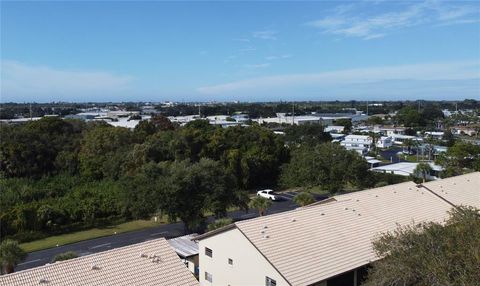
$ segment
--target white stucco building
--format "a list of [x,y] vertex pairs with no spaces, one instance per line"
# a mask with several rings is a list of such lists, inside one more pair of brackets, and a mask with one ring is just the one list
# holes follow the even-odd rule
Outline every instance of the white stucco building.
[[393,146],[393,141],[392,137],[386,136],[381,136],[381,137],[377,139],[376,144],[377,147],[380,148],[388,148],[392,146]]
[[444,222],[452,208],[462,204],[480,207],[480,172],[465,175],[418,185],[412,182],[408,182],[337,196],[324,201],[290,211],[238,222],[196,237],[199,243],[200,286],[223,285],[294,286],[356,286],[361,284],[366,272],[366,268],[370,263],[379,259],[372,248],[372,241],[382,233],[396,229],[400,225],[425,222]]
[[344,140],[339,143],[346,148],[348,150],[353,150],[357,152],[361,155],[363,155],[369,151],[372,145],[372,137],[365,135],[347,135]]

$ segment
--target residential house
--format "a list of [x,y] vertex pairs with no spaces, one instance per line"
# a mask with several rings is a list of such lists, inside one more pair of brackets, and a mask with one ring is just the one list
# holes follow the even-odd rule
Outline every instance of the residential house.
[[414,136],[398,134],[394,134],[392,135],[391,135],[393,142],[393,144],[400,145],[404,145],[406,141],[410,140],[418,142],[423,141],[421,138]]
[[372,137],[365,135],[347,135],[344,140],[339,143],[346,148],[348,150],[353,150],[357,152],[361,155],[363,155],[369,151],[373,141],[372,142]]
[[324,128],[324,132],[335,133],[343,133],[345,127],[343,126],[329,125],[331,126],[328,126]]
[[393,146],[393,141],[392,137],[386,136],[381,136],[376,142],[376,147],[381,148],[388,148],[392,146]]
[[200,279],[200,286],[225,285],[305,286],[309,285],[326,286],[359,286],[365,277],[367,267],[373,262],[379,259],[372,247],[372,242],[383,233],[394,230],[400,225],[411,225],[412,223],[433,222],[443,223],[448,217],[448,212],[454,207],[460,205],[478,206],[480,202],[480,172],[470,174],[418,185],[412,182],[408,182],[337,196],[315,204],[290,211],[238,222],[196,237],[199,243]]
[[461,126],[456,126],[452,128],[452,133],[456,135],[461,135],[476,136],[478,132],[476,128],[475,127]]
[[403,127],[399,127],[388,125],[390,126],[376,125],[378,126],[374,126],[373,132],[379,132],[386,136],[390,136],[390,137],[396,134],[400,135],[404,135],[405,133],[405,128]]
[[444,135],[444,132],[432,131],[427,131],[426,133],[425,131],[425,136],[428,137],[436,139],[442,139]]

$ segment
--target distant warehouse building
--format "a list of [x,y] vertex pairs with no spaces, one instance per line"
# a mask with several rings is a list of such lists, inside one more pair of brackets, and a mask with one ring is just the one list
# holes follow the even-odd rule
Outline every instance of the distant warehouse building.
[[480,172],[465,175],[419,185],[409,182],[337,196],[325,201],[295,210],[238,222],[196,237],[199,242],[200,286],[224,285],[306,286],[310,285],[323,286],[359,286],[365,277],[366,270],[370,263],[379,259],[373,250],[372,241],[382,233],[394,230],[400,225],[425,222],[444,222],[448,217],[448,212],[454,207],[461,205],[480,207]]

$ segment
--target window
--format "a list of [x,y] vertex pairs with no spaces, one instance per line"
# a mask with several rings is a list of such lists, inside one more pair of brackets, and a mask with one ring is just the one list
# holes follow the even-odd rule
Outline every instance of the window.
[[276,280],[272,279],[273,278],[266,277],[265,284],[267,286],[276,286]]
[[209,248],[205,247],[205,255],[209,256],[210,257],[214,256],[213,255],[213,251]]
[[228,260],[228,264],[231,265],[233,265],[233,260],[229,258]]
[[212,274],[211,274],[207,272],[205,272],[205,280],[210,281],[208,282],[212,282]]

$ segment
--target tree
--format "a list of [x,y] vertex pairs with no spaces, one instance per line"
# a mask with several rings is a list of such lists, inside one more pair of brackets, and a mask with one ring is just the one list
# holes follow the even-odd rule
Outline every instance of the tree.
[[306,124],[302,125],[290,125],[285,128],[285,141],[289,144],[293,145],[300,144],[316,144],[328,142],[332,140],[330,133],[324,131],[324,126],[320,124]]
[[84,136],[79,154],[80,168],[81,174],[91,179],[114,178],[118,178],[122,166],[125,159],[125,154],[133,145],[134,141],[134,137],[132,132],[126,128],[116,127],[100,124],[102,125],[95,125],[87,131]]
[[377,145],[378,141],[381,137],[382,136],[378,133],[374,132],[369,132],[369,135],[372,139],[372,145],[371,143],[372,148],[374,151],[375,155],[377,155],[377,149],[378,151]]
[[414,141],[411,139],[406,139],[405,141],[404,139],[403,146],[407,148],[406,149],[409,155],[410,153],[411,155],[411,150],[414,145]]
[[366,122],[368,123],[366,124],[373,125],[380,125],[384,124],[384,120],[379,116],[373,115],[369,117]]
[[77,160],[70,153],[78,149],[81,133],[85,125],[74,121],[69,121],[54,117],[47,117],[40,120],[29,122],[25,124],[13,126],[1,126],[0,131],[0,172],[7,177],[37,177],[53,174],[59,171],[63,171],[66,166],[56,165],[56,160],[59,154],[70,160]]
[[413,107],[409,106],[403,108],[398,111],[396,115],[396,119],[399,123],[409,127],[415,127],[424,126],[425,122],[420,113]]
[[347,134],[350,132],[351,132],[352,125],[352,121],[349,119],[343,119],[343,118],[335,121],[335,124],[342,126],[344,126],[344,133]]
[[175,128],[175,127],[171,121],[166,117],[162,115],[157,115],[151,118],[151,122],[155,125],[156,129],[160,131],[174,130]]
[[373,267],[368,272],[368,277],[365,285],[369,286],[384,285],[398,286],[409,285],[431,285],[435,286],[454,285],[477,285],[480,280],[480,257],[479,253],[480,245],[480,213],[479,209],[462,207],[453,209],[447,222],[443,225],[439,223],[430,223],[401,227],[394,231],[385,234],[373,243],[376,254],[383,259],[373,263]]
[[281,164],[286,160],[287,154],[284,141],[282,137],[275,135],[272,131],[260,126],[252,126],[247,128],[239,126],[224,128],[217,128],[211,136],[203,154],[211,159],[218,160],[226,167],[227,171],[235,177],[238,187],[245,189],[249,189],[274,185],[276,183]]
[[302,146],[291,151],[291,158],[290,162],[282,166],[282,172],[280,178],[280,184],[285,187],[314,187],[319,186],[323,189],[334,193],[340,190],[348,184],[361,188],[371,186],[373,182],[371,181],[372,175],[369,171],[368,163],[359,154],[354,151],[348,151],[344,147],[337,144],[328,143],[311,146]]
[[448,148],[449,147],[453,146],[455,142],[455,138],[453,134],[450,129],[446,129],[444,133],[442,140],[445,141],[445,144]]
[[208,159],[202,159],[196,163],[192,163],[186,160],[184,161],[164,162],[160,163],[159,177],[156,188],[161,194],[160,208],[164,210],[168,215],[170,220],[175,221],[178,217],[184,222],[187,230],[200,230],[205,222],[204,212],[211,211],[218,217],[225,217],[228,207],[240,205],[238,191],[233,184],[233,180],[219,162]]
[[469,170],[480,170],[480,146],[458,140],[452,147],[448,148],[447,152],[437,157],[436,162],[442,166],[445,170],[441,173],[443,177],[447,177],[457,175]]
[[79,255],[75,252],[73,251],[70,251],[66,252],[55,255],[53,259],[52,258],[52,263],[60,261],[68,260],[71,259],[79,257],[77,256]]
[[269,199],[263,197],[257,196],[250,201],[249,205],[250,207],[258,210],[259,211],[259,215],[261,216],[265,215],[268,208],[271,207],[272,203]]
[[17,241],[11,240],[6,238],[0,245],[0,263],[2,267],[2,274],[8,274],[14,272],[14,267],[19,263],[25,260],[27,256],[26,252],[22,249],[20,247]]
[[302,192],[298,194],[293,198],[293,200],[294,202],[302,207],[313,203],[316,201],[312,194],[307,192]]
[[233,220],[230,218],[220,218],[222,219],[218,219],[208,225],[207,230],[210,231],[223,227],[229,225],[233,223]]
[[419,163],[418,164],[414,170],[414,174],[417,176],[421,177],[423,179],[423,183],[425,183],[427,178],[427,176],[429,176],[432,170],[432,168],[430,165],[430,164],[423,162]]

